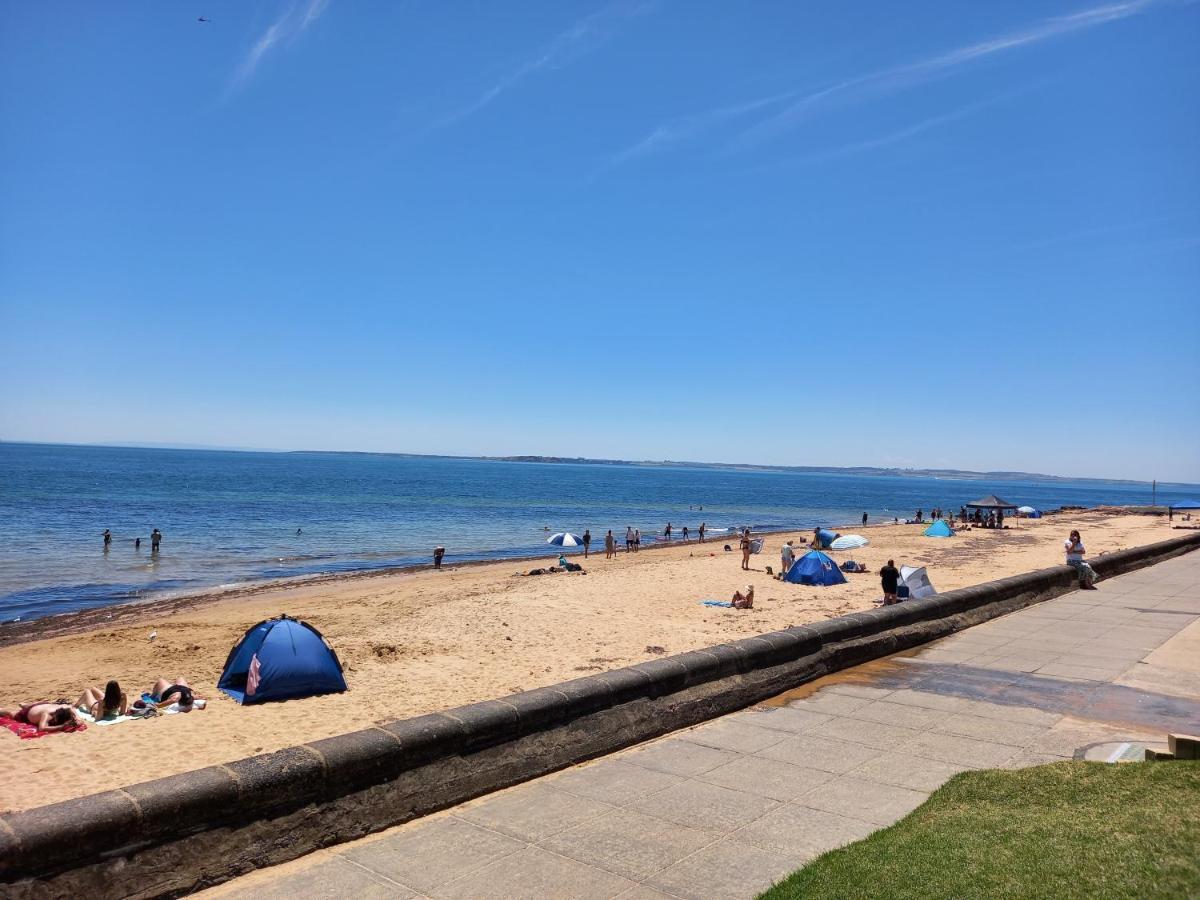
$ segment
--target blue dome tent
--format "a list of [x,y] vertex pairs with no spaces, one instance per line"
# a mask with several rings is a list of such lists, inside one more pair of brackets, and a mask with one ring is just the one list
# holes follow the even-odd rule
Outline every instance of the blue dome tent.
[[840,569],[829,556],[817,550],[811,550],[793,564],[783,580],[791,583],[807,585],[826,586],[845,583],[846,579]]
[[250,628],[231,651],[217,687],[242,705],[304,697],[345,691],[347,687],[340,662],[332,648],[318,631],[308,623],[283,615],[276,619],[265,620]]
[[944,519],[939,518],[932,523],[924,530],[923,535],[931,537],[947,537],[954,536],[954,532]]

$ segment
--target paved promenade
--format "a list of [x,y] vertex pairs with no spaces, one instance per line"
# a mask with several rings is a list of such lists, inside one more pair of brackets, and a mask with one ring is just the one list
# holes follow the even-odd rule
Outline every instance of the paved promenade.
[[1074,757],[1107,758],[1140,753],[1140,743],[1164,744],[1167,730],[1200,731],[1200,553],[1192,553],[969,629],[909,654],[882,659],[814,682],[775,700],[375,835],[222,885],[202,896],[255,900],[320,897],[542,898],[749,898],[826,850],[860,839],[906,815],[948,778],[963,769],[1030,766]]

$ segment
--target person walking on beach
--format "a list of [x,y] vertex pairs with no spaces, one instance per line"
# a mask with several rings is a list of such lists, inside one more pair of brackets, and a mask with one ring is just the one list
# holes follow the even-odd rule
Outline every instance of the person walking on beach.
[[442,569],[442,562],[445,554],[445,550],[444,546],[436,546],[433,552],[433,563],[435,569]]
[[1085,549],[1079,530],[1072,530],[1067,541],[1063,542],[1066,553],[1066,563],[1078,572],[1080,589],[1093,589],[1097,574],[1084,559]]
[[868,521],[868,513],[864,511],[862,515],[862,525],[865,526]]
[[627,553],[632,552],[633,548],[634,535],[632,527],[628,526],[627,527],[625,538],[626,548]]
[[747,527],[742,533],[740,541],[740,548],[742,552],[742,564],[741,568],[748,571],[750,568],[749,564],[751,553],[751,546],[750,531]]
[[900,573],[894,564],[894,560],[889,559],[887,563],[880,571],[881,585],[884,595],[883,605],[894,605],[897,601],[897,591],[900,579]]
[[108,550],[111,544],[112,540],[112,536],[110,530],[106,528],[102,534],[104,550]]
[[672,532],[672,526],[669,521],[666,525],[664,532],[665,537],[668,542],[671,540]]
[[159,553],[160,545],[162,539],[162,535],[158,528],[152,530],[151,539],[151,547],[152,553]]
[[699,527],[698,531],[698,535],[699,543],[703,543],[705,541],[706,523],[702,521]]
[[585,560],[588,556],[591,539],[590,530],[586,528],[582,538],[584,548]]
[[791,567],[794,563],[795,558],[793,544],[792,540],[788,540],[781,549],[781,575],[786,576]]
[[605,537],[605,547],[606,559],[612,559],[615,555],[615,540],[611,529],[609,529]]
[[684,525],[682,529],[682,538],[686,544],[689,539],[689,529],[687,525]]
[[640,552],[640,529],[634,529],[634,552]]

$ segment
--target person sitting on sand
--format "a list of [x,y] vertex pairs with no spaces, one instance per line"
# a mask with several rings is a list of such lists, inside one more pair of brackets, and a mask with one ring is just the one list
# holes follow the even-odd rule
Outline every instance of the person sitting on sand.
[[744,594],[740,591],[735,591],[732,598],[731,603],[732,607],[736,609],[753,609],[753,603],[754,589],[753,585],[747,585]]
[[85,689],[75,704],[75,708],[88,713],[96,720],[113,719],[128,714],[128,703],[126,694],[121,691],[118,681],[110,680],[103,689],[96,687],[89,687]]
[[559,566],[567,572],[584,572],[583,567],[579,564],[573,563],[567,560],[564,556],[560,555],[559,560]]
[[15,722],[32,726],[39,731],[48,732],[64,730],[82,724],[69,704],[46,701],[37,701],[32,703],[25,704],[14,710],[0,710],[0,717],[10,718]]

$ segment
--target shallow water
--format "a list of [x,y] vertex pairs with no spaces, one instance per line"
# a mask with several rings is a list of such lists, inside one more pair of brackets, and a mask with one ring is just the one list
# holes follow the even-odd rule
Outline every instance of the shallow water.
[[[770,472],[674,467],[533,463],[348,454],[227,452],[39,445],[0,443],[0,620],[23,619],[130,600],[272,578],[386,568],[429,561],[433,546],[445,544],[448,562],[552,552],[543,529],[592,532],[596,548],[609,528],[621,539],[627,526],[640,528],[648,542],[670,521],[677,531],[706,522],[717,539],[721,528],[810,528],[818,524],[858,523],[864,509],[878,522],[940,505],[950,509],[992,491],[1012,502],[1039,506],[1150,503],[1150,487],[1110,482],[985,482],[906,477]],[[1159,502],[1199,492],[1196,487],[1159,488]],[[148,536],[155,526],[165,534],[160,554],[151,555]],[[104,553],[100,534],[106,527],[114,533],[111,548]]]

